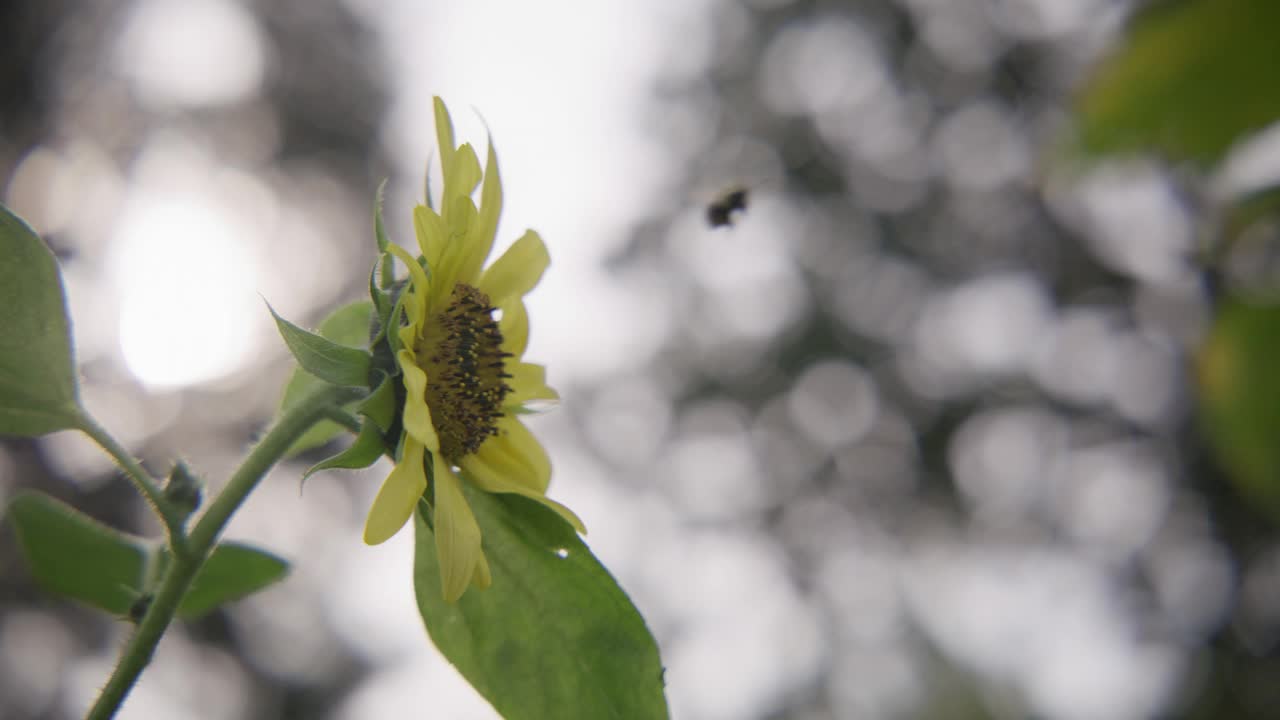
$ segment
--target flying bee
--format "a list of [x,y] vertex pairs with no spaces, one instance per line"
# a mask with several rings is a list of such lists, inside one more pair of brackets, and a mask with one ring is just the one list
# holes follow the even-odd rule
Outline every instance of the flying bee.
[[708,224],[713,228],[718,228],[724,226],[733,226],[735,213],[743,213],[747,210],[748,192],[746,188],[737,187],[722,193],[719,197],[708,204],[706,208],[706,216]]

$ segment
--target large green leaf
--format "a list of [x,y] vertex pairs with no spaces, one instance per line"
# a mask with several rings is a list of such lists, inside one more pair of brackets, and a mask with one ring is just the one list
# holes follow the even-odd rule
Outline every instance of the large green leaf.
[[1280,522],[1280,373],[1275,372],[1280,366],[1280,303],[1227,300],[1221,304],[1212,329],[1199,354],[1197,367],[1199,383],[1201,423],[1223,466],[1227,469],[1240,492]]
[[62,281],[55,258],[45,244],[22,220],[0,204],[0,434],[34,436],[78,426],[80,416],[77,385]]
[[23,490],[11,501],[7,513],[16,532],[19,544],[36,581],[48,591],[121,616],[127,615],[132,604],[143,592],[144,574],[152,546],[143,539],[114,530],[92,519],[73,508],[42,493]]
[[[317,330],[320,336],[335,343],[353,348],[367,344],[373,307],[371,301],[358,301],[337,309],[324,319]],[[321,388],[325,382],[299,367],[295,369],[286,386],[281,403],[281,412],[290,409],[303,399]],[[289,455],[322,445],[339,434],[344,429],[332,421],[324,421],[313,426],[290,447]]]
[[201,616],[223,604],[252,594],[282,579],[288,572],[288,563],[274,555],[247,545],[227,541],[218,545],[197,574],[178,608],[179,617],[189,619]]
[[1087,151],[1098,153],[1153,151],[1207,165],[1214,163],[1235,141],[1280,119],[1280,84],[1275,81],[1280,62],[1280,41],[1276,40],[1280,22],[1280,3],[1273,0],[1179,0],[1155,3],[1135,17],[1117,50],[1102,62],[1081,96],[1078,107],[1082,144]]
[[486,590],[469,589],[455,605],[444,602],[433,534],[420,513],[416,513],[415,589],[421,614],[433,642],[461,673],[507,720],[648,720],[668,717],[658,648],[639,613],[619,586],[567,523],[546,507],[522,497],[481,493],[462,484],[482,530],[484,547],[492,572],[492,586]]

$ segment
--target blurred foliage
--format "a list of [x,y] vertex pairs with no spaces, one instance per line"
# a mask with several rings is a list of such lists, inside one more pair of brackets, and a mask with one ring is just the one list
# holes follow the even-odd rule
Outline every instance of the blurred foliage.
[[1280,118],[1280,88],[1275,81],[1275,71],[1280,65],[1280,46],[1274,34],[1280,25],[1280,4],[1266,0],[1166,0],[1154,3],[1131,22],[1129,34],[1099,66],[1095,77],[1087,84],[1079,102],[1082,142],[1092,152],[1155,151],[1210,166],[1237,142]]
[[1212,329],[1199,352],[1197,366],[1205,428],[1244,496],[1280,523],[1280,303],[1229,299],[1219,305]]

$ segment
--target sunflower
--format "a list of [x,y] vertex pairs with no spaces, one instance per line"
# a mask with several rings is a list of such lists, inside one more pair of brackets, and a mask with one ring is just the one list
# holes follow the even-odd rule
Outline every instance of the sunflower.
[[[503,197],[492,141],[483,173],[471,144],[455,147],[451,121],[444,103],[438,98],[433,101],[444,181],[439,212],[421,204],[414,209],[414,225],[421,258],[393,244],[388,247],[410,270],[402,300],[406,322],[399,327],[396,357],[405,392],[399,458],[373,502],[363,531],[366,544],[384,543],[404,526],[426,493],[436,542],[444,599],[454,603],[471,584],[483,589],[492,583],[479,527],[461,489],[464,481],[485,492],[523,495],[550,507],[581,532],[586,532],[580,520],[566,507],[545,497],[552,469],[546,451],[519,419],[529,402],[558,400],[558,394],[546,384],[544,367],[522,361],[530,327],[523,297],[538,283],[550,260],[540,235],[530,229],[488,268],[483,267],[492,247]],[[471,197],[482,181],[479,208]]]

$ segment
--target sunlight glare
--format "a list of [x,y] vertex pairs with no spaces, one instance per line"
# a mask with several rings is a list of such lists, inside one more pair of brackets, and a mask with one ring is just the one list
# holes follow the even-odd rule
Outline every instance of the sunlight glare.
[[248,243],[250,235],[228,213],[193,194],[146,193],[137,198],[123,213],[112,249],[112,266],[121,291],[120,344],[128,370],[145,385],[155,387],[178,387],[217,379],[236,371],[249,356],[256,313],[262,312],[255,302],[257,264]]

